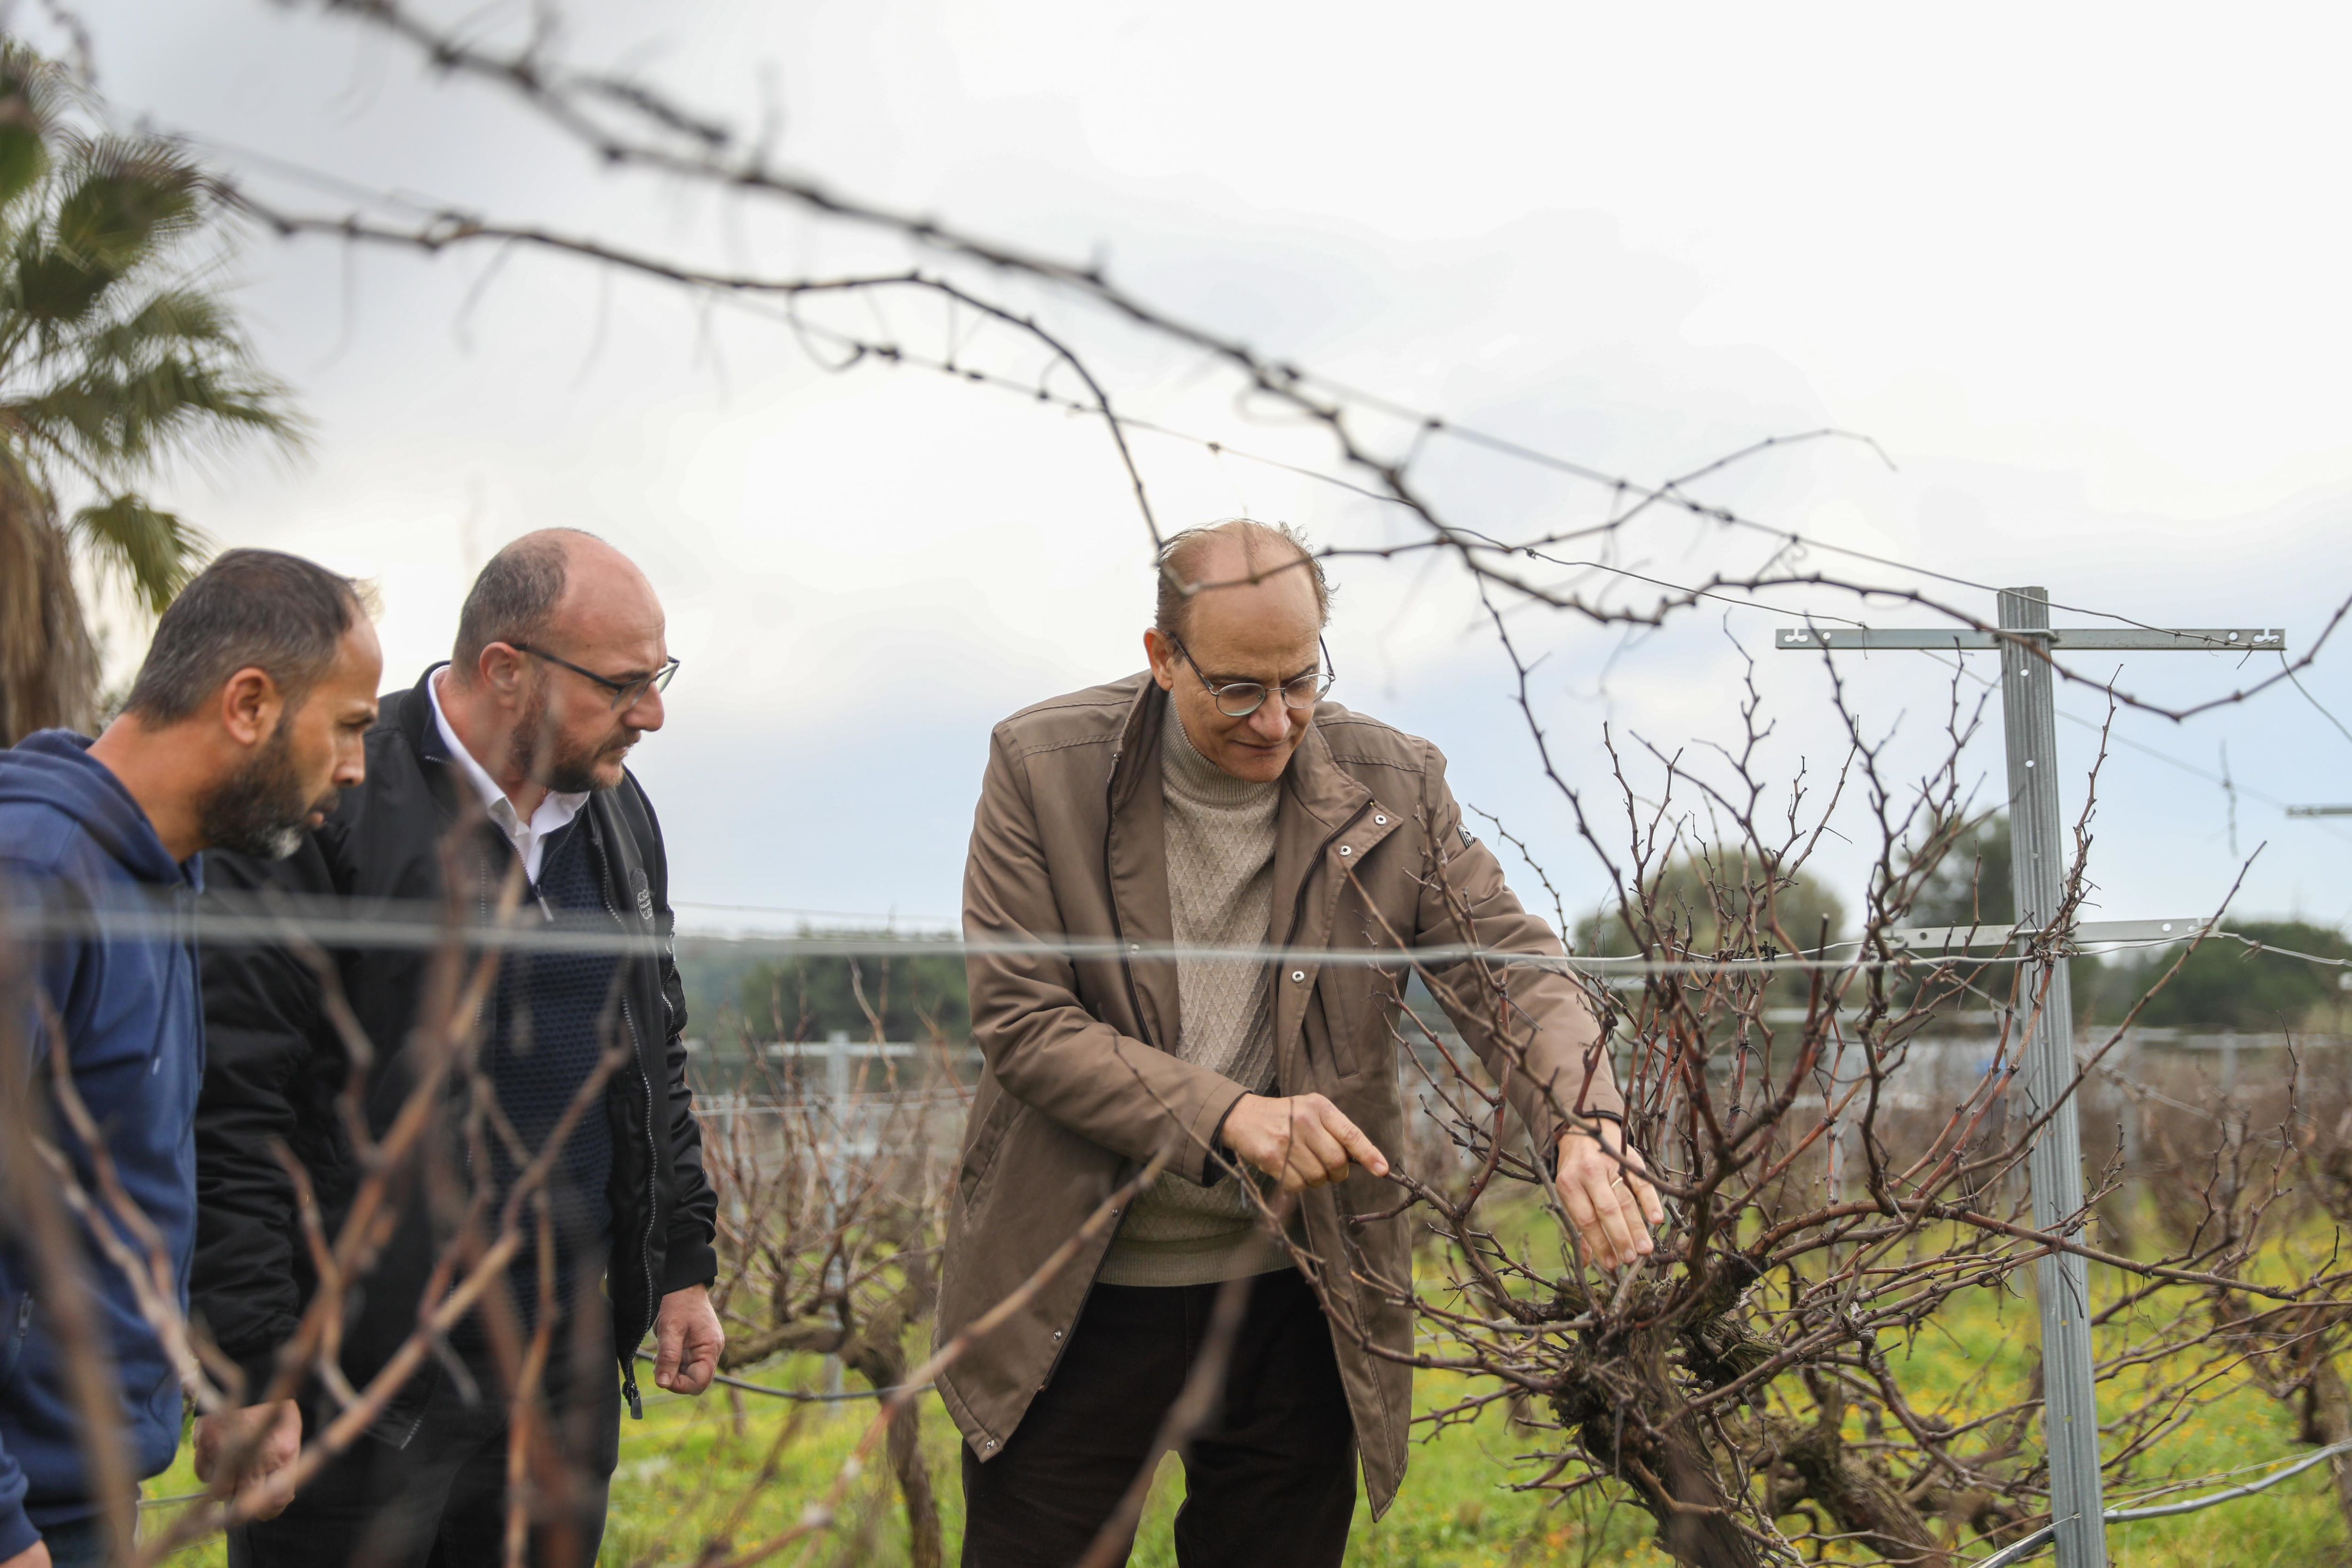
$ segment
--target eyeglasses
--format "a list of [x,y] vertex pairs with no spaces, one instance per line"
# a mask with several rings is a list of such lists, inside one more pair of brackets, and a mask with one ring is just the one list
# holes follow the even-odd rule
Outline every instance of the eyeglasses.
[[607,677],[537,648],[520,643],[509,643],[516,651],[541,659],[571,671],[613,694],[612,708],[617,713],[634,706],[651,692],[665,690],[679,666],[679,661],[672,657],[652,673],[620,678]]
[[[1259,682],[1233,682],[1221,685],[1211,684],[1181,640],[1171,633],[1169,639],[1211,695],[1219,712],[1228,717],[1246,717],[1260,709],[1270,693],[1268,685]],[[1280,688],[1286,707],[1297,710],[1311,709],[1329,690],[1336,677],[1327,647],[1318,638],[1323,668],[1284,683]]]

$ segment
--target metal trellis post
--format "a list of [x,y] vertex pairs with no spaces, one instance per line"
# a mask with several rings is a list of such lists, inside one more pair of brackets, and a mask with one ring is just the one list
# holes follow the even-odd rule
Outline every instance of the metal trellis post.
[[[848,1177],[851,1110],[850,1082],[851,1039],[845,1029],[830,1031],[826,1047],[827,1087],[831,1129],[825,1163],[827,1189],[825,1210],[829,1228],[840,1223],[839,1199]],[[845,1390],[845,1363],[837,1354],[824,1359],[825,1394],[840,1396]],[[845,1285],[845,1262],[836,1259],[827,1260],[827,1284]]]
[[[2045,1417],[2058,1560],[2063,1568],[2105,1568],[2106,1562],[2094,1354],[2090,1324],[2086,1260],[2053,1251],[2036,1264],[2043,1356]],[[2056,761],[2054,689],[2050,662],[2031,649],[2011,642],[2003,645],[2001,689],[2010,790],[2014,914],[2021,925],[2044,931],[2056,925],[2064,894],[2066,856]],[[2068,1095],[2075,1075],[2070,971],[2063,956],[2032,963],[2022,978],[2023,996],[2041,998],[2033,1009],[2023,1078],[2029,1114],[2038,1120],[2056,1107],[2028,1153],[2034,1226],[2047,1234],[2067,1225],[2083,1205],[2079,1117]],[[2000,593],[2000,622],[2004,630],[2045,630],[2050,625],[2046,591],[2027,588]]]
[[[2052,650],[2284,652],[2284,633],[2271,628],[2165,629],[2051,628],[2047,590],[2025,586],[1999,592],[1999,633],[1973,631],[1792,628],[1777,634],[1780,649],[1834,652],[1903,649],[1935,651],[1999,650],[2010,791],[2015,925],[2009,928],[1925,928],[1890,932],[1890,938],[1913,947],[1997,946],[2036,933],[2068,939],[2157,939],[2194,931],[2196,921],[2078,923],[2058,932],[2068,858],[2057,775]],[[2085,1259],[2055,1252],[2037,1262],[2054,1541],[2059,1568],[2106,1568],[2095,1377]],[[2049,1117],[2028,1154],[2035,1228],[2055,1234],[2074,1226],[2084,1200],[2070,977],[2063,941],[2045,943],[2022,977],[2022,995],[2034,998],[2022,1084],[2032,1118]]]

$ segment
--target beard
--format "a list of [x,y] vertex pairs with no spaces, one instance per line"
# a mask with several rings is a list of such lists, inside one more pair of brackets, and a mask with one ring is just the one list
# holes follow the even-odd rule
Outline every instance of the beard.
[[316,800],[307,798],[291,754],[290,713],[282,717],[268,741],[236,772],[218,785],[198,804],[198,827],[209,846],[268,861],[286,859],[299,848],[310,814],[332,812],[340,799],[340,789],[331,788]]
[[559,737],[554,735],[549,723],[547,688],[543,682],[537,685],[520,716],[512,739],[513,766],[523,777],[560,794],[588,793],[604,787],[596,776],[598,768],[609,758],[616,758],[637,741],[642,732],[625,727],[594,747],[577,750],[561,749]]

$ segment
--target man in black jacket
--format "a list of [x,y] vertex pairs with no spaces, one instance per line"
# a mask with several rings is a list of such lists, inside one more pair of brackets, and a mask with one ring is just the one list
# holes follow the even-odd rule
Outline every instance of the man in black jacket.
[[[281,1144],[301,1166],[332,1239],[369,1177],[346,1104],[379,1140],[415,1095],[433,1096],[443,1113],[388,1189],[400,1215],[366,1276],[348,1283],[340,1317],[340,1375],[364,1388],[419,1331],[420,1306],[498,1237],[502,1211],[519,1213],[525,1245],[478,1308],[441,1340],[374,1423],[272,1519],[231,1534],[233,1565],[489,1564],[501,1561],[515,1389],[537,1362],[545,1419],[526,1429],[532,1561],[586,1567],[601,1538],[622,1398],[640,1409],[634,1362],[647,1330],[656,1333],[656,1383],[698,1395],[714,1375],[724,1337],[710,1302],[716,1211],[685,1076],[683,993],[672,956],[666,858],[653,809],[623,762],[640,735],[661,727],[668,660],[659,601],[632,562],[590,535],[550,529],[511,543],[483,570],[463,608],[453,662],[386,698],[367,746],[367,779],[288,862],[215,859],[208,895],[226,907],[315,908],[387,920],[494,922],[613,939],[508,951],[469,1017],[460,998],[473,961],[429,939],[401,946],[342,946],[322,935],[341,998],[297,951],[278,945],[213,946],[203,968],[209,1057],[196,1127],[200,1222],[192,1306],[222,1349],[243,1367],[253,1407],[198,1423],[199,1464],[233,1463],[251,1488],[289,1459],[300,1428],[333,1417],[327,1367],[295,1364],[297,1329],[319,1283]],[[520,1174],[547,1154],[545,1197],[509,1206]],[[356,1062],[334,1012],[343,1000],[370,1050]]]

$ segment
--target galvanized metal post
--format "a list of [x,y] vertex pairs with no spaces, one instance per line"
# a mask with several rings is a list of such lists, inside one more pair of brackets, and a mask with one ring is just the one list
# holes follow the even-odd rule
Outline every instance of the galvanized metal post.
[[2126,1178],[2133,1183],[2130,1192],[2137,1197],[2144,1134],[2145,1102],[2134,1090],[2145,1081],[2141,1069],[2143,1053],[2137,1040],[2126,1032],[2118,1069],[2125,1083],[2120,1092],[2122,1156]]
[[[2053,1253],[2036,1265],[2043,1355],[2045,1418],[2058,1568],[2106,1568],[2096,1397],[2085,1260]],[[2056,764],[2054,690],[2051,664],[2033,650],[2005,642],[2001,650],[2002,694],[2010,788],[2015,915],[2025,930],[2048,930],[2057,924],[2067,860]],[[2073,1043],[2074,1023],[2068,965],[2061,958],[2031,964],[2021,977],[2024,999],[2041,998],[2032,1012],[2023,1079],[2029,1113],[2037,1120],[2056,1105],[2028,1153],[2035,1228],[2056,1232],[2083,1207],[2083,1186]],[[2005,589],[1998,597],[2001,629],[2043,631],[2050,625],[2046,588]]]
[[[828,1226],[838,1224],[837,1199],[848,1177],[850,1159],[850,1036],[845,1029],[829,1032],[826,1053],[829,1118],[832,1124],[826,1162],[828,1189],[826,1214]],[[828,1355],[824,1362],[825,1393],[839,1396],[845,1390],[843,1360],[837,1355]],[[828,1260],[828,1283],[841,1284],[840,1261]]]
[[[2050,931],[2062,901],[2067,853],[2056,779],[2053,679],[2048,660],[2008,637],[1972,628],[1824,628],[1809,624],[1777,632],[1776,648],[1822,653],[1892,649],[2000,649],[2011,792],[2014,893],[2020,934]],[[2060,1568],[2106,1568],[2085,1260],[2056,1255],[2037,1266],[2043,1335],[2045,1411]],[[2023,1082],[2033,1116],[2055,1107],[2028,1155],[2036,1228],[2054,1232],[2082,1207],[2081,1151],[2069,978],[2064,961],[2043,959],[2021,977],[2032,1019]],[[2036,632],[2043,650],[2286,652],[2286,633],[2281,628],[2050,628],[2046,589],[2019,588],[2000,592],[2001,629]],[[2187,934],[2195,924],[2187,920],[2076,923],[2070,935],[2078,939],[2163,940]],[[1906,944],[1948,951],[1977,946],[1981,927],[1920,927],[1898,934]],[[2296,815],[2352,814],[2352,808],[2296,808]],[[1995,1555],[2010,1562],[2014,1547]]]

